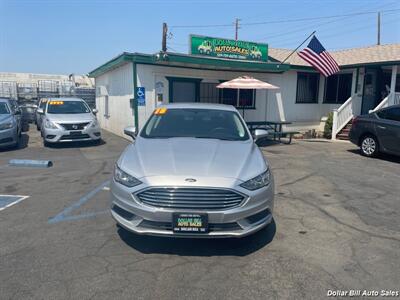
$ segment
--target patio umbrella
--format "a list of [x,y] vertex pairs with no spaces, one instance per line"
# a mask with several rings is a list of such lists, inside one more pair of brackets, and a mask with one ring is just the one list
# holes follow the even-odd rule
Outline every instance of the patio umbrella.
[[[218,85],[217,84],[217,88],[221,88],[222,89],[226,88],[233,89],[237,89],[237,107],[239,107],[240,102],[239,104],[240,89],[278,89],[279,87],[268,83],[249,76],[242,76],[232,80],[224,82]],[[242,110],[243,116],[244,119],[244,105]]]

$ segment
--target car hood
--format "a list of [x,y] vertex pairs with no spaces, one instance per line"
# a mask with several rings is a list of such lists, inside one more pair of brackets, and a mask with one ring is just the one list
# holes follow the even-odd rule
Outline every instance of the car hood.
[[89,113],[85,113],[81,114],[46,114],[46,118],[53,122],[71,122],[69,123],[78,122],[90,122],[94,120],[95,118],[93,114]]
[[125,149],[118,162],[121,169],[137,178],[156,176],[182,176],[193,177],[232,178],[245,181],[254,177],[266,170],[267,166],[263,156],[261,152],[255,144],[251,140],[245,141],[226,141],[214,139],[181,138],[159,139],[146,139],[138,137],[136,141]]
[[11,122],[13,118],[12,117],[11,115],[7,114],[0,114],[0,123],[6,123]]

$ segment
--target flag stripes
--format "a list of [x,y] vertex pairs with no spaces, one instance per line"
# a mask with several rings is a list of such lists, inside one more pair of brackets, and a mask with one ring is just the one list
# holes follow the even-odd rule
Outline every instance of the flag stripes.
[[339,66],[333,58],[325,49],[315,36],[311,40],[307,47],[298,53],[299,56],[306,61],[315,68],[326,77],[327,77],[340,71]]

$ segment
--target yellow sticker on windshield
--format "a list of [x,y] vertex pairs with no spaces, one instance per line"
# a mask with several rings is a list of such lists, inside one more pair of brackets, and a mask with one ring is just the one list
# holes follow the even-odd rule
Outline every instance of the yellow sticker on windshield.
[[51,105],[63,105],[64,103],[64,101],[52,101],[48,103]]
[[155,115],[162,115],[166,113],[167,112],[167,108],[157,108],[154,112]]

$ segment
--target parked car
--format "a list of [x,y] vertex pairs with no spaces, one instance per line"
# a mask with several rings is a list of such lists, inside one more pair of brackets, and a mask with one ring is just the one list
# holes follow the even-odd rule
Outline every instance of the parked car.
[[53,99],[48,99],[44,110],[39,107],[37,111],[40,115],[42,120],[40,125],[41,129],[41,133],[45,144],[79,141],[100,141],[101,135],[99,124],[95,115],[97,111],[91,109],[83,99],[75,98],[51,98]]
[[[138,136],[134,127],[127,127],[124,132],[136,141],[128,146],[117,161],[111,185],[112,206],[111,211],[113,217],[120,226],[135,233],[150,235],[190,237],[242,237],[256,232],[271,222],[274,202],[274,180],[268,163],[254,141],[241,116],[234,107],[217,104],[182,103],[165,105],[156,109]],[[256,138],[266,137],[267,131],[257,129],[255,133]]]
[[21,112],[13,107],[10,100],[6,99],[0,99],[0,147],[11,146],[17,146],[18,144],[21,133],[21,117],[20,119]]
[[39,112],[43,112],[46,110],[47,98],[41,98],[38,103],[38,106],[36,110],[35,111],[35,121],[37,129],[37,130],[41,130],[41,126],[43,115],[44,114]]
[[[19,124],[22,124],[22,115],[22,111],[17,100],[13,99],[8,99],[8,100],[10,104],[11,109],[17,119]],[[22,129],[22,125],[20,126]]]
[[350,138],[351,142],[359,146],[363,155],[370,157],[375,156],[380,152],[397,155],[400,155],[400,105],[394,105],[366,115],[362,115],[357,117],[353,120],[352,127],[350,131]]
[[36,118],[35,116],[37,107],[38,107],[36,101],[34,100],[26,100],[22,103],[21,103],[20,107],[22,114],[22,120],[27,123],[31,123],[35,122]]

